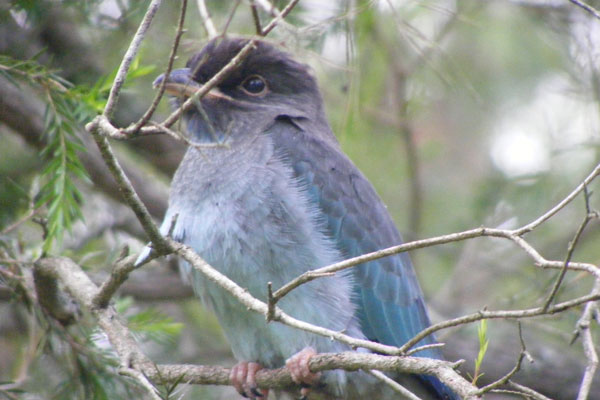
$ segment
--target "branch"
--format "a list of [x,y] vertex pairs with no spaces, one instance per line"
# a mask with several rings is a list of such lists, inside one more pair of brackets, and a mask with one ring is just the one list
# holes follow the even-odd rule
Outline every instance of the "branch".
[[292,10],[297,4],[300,0],[291,0],[285,8],[273,18],[271,22],[266,26],[262,30],[262,36],[266,36],[270,31],[274,29],[277,24],[283,20]]
[[579,0],[569,0],[571,3],[583,9],[595,18],[600,19],[600,12],[588,4],[583,2]]
[[403,398],[410,400],[423,400],[414,394],[409,390],[383,373],[379,371],[373,370],[367,370],[366,372],[378,379],[385,384],[390,387],[395,391],[403,396]]
[[92,134],[95,141],[106,164],[118,185],[121,193],[125,201],[135,213],[143,228],[155,245],[160,254],[166,254],[162,244],[162,237],[158,229],[154,223],[144,204],[142,203],[115,156],[107,139],[100,133],[112,129],[116,129],[111,125],[106,116],[102,115],[95,118],[93,121],[86,125],[86,129]]
[[263,32],[260,20],[260,16],[259,16],[256,4],[254,0],[250,0],[250,6],[254,23],[255,25],[256,34],[258,35],[262,35],[264,33]]
[[[527,242],[516,234],[519,230],[515,231],[481,227],[465,231],[409,242],[344,260],[334,264],[306,272],[286,284],[276,291],[273,295],[272,301],[276,303],[291,291],[297,287],[303,284],[324,276],[330,276],[330,274],[350,268],[360,264],[407,251],[454,242],[480,237],[491,237],[504,238],[512,241],[524,250],[532,257],[537,265],[542,268],[564,268],[564,262],[547,260],[543,257]],[[600,278],[600,270],[597,266],[587,263],[570,263],[568,266],[569,269],[585,271],[595,276]]]
[[207,8],[204,0],[197,0],[197,4],[200,16],[204,27],[206,31],[209,38],[209,40],[219,35],[212,20],[209,12]]
[[554,299],[562,283],[568,269],[568,266],[572,258],[578,242],[586,227],[591,220],[598,217],[597,213],[592,213],[589,202],[589,198],[590,196],[587,190],[587,187],[584,183],[584,198],[586,211],[586,215],[584,221],[580,225],[575,234],[574,238],[569,242],[567,252],[566,258],[564,262],[564,266],[561,270],[560,273],[544,303],[544,308],[547,309]]
[[118,260],[109,277],[101,286],[94,297],[93,303],[96,307],[103,308],[107,307],[112,297],[123,283],[128,277],[130,272],[131,272],[137,267],[135,262],[137,258],[137,255],[131,255]]
[[600,173],[600,164],[598,164],[586,178],[568,195],[554,207],[530,223],[514,231],[514,235],[521,236],[531,231],[554,215],[568,204],[594,180]]
[[[599,363],[598,355],[595,346],[590,326],[593,320],[598,317],[598,303],[590,303],[592,302],[586,304],[583,314],[577,323],[577,328],[575,337],[582,336],[583,348],[587,363],[582,380],[577,398],[577,400],[584,400],[588,398],[593,380]],[[596,280],[593,291],[593,293],[600,294],[600,280]]]
[[529,388],[511,381],[509,381],[509,386],[525,394],[529,398],[536,400],[553,400]]
[[[80,267],[67,257],[42,259],[35,263],[35,270],[38,275],[62,284],[70,295],[96,318],[101,329],[105,332],[121,363],[120,373],[132,377],[140,382],[147,389],[152,398],[158,399],[150,381],[160,383],[184,381],[188,383],[230,385],[228,368],[180,365],[156,365],[142,352],[125,325],[121,323],[118,315],[112,307],[103,308],[96,306],[100,291]],[[449,385],[462,397],[474,398],[476,389],[453,369],[457,364],[428,358],[389,356],[352,352],[334,354],[326,353],[313,356],[308,365],[312,372],[340,369],[355,371],[367,368],[383,371],[433,375]],[[274,370],[261,370],[256,376],[259,387],[265,388],[288,389],[295,386],[286,367]]]
[[[175,111],[160,124],[155,127],[145,127],[141,129],[141,134],[144,135],[162,133],[162,127],[170,127],[178,120],[184,111],[191,107],[196,105],[199,100],[208,93],[211,89],[215,87],[232,71],[245,59],[254,48],[257,38],[249,40],[243,48],[222,69],[203,85]],[[104,130],[103,134],[114,139],[131,139],[133,131],[130,127],[124,130],[119,130],[111,126]],[[103,116],[97,116],[97,120]]]
[[[60,281],[65,287],[67,292],[82,306],[89,310],[97,320],[100,327],[106,333],[124,368],[134,368],[140,370],[153,369],[153,363],[140,351],[135,341],[126,327],[120,322],[118,314],[112,307],[104,308],[95,307],[93,299],[98,291],[96,286],[82,269],[69,258],[45,258],[35,263],[35,271],[37,275],[49,280]],[[160,400],[151,383],[142,375],[135,375],[135,379],[145,388],[152,399]]]
[[[254,0],[254,2],[273,18],[276,18],[282,15],[282,11],[281,11],[276,7],[268,0]],[[287,23],[286,22],[285,20],[281,20],[282,25],[286,28],[293,28],[293,26]],[[262,32],[264,33],[264,29]]]
[[[184,32],[183,27],[185,20],[187,5],[187,0],[182,0],[181,5],[180,15],[175,37],[168,60],[167,68],[164,74],[165,76],[169,75],[173,67],[174,60],[179,46],[180,40]],[[135,124],[132,129],[134,134],[138,132],[141,127],[145,125],[149,121],[157,107],[165,91],[167,81],[165,78],[161,83],[158,91],[151,105],[141,118]]]
[[402,354],[424,338],[437,331],[447,328],[477,321],[484,319],[517,319],[537,317],[538,316],[555,314],[580,305],[600,300],[600,293],[592,292],[590,294],[556,304],[546,309],[543,306],[519,310],[507,310],[491,311],[483,310],[456,318],[444,321],[434,324],[423,330],[399,348]]
[[109,95],[103,114],[105,117],[110,118],[112,115],[116,106],[120,92],[130,66],[138,51],[148,29],[162,1],[163,0],[152,0],[152,2],[149,6],[147,11],[143,18],[133,39],[123,58],[110,91]]

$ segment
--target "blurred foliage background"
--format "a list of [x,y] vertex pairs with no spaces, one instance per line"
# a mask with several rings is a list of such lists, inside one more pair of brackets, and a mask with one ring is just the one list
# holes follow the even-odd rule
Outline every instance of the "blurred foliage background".
[[[321,87],[330,121],[345,151],[374,184],[407,239],[425,238],[481,226],[519,227],[543,214],[576,187],[599,161],[600,20],[567,1],[506,0],[482,1],[445,0],[333,1],[301,0],[291,15],[267,37],[313,67]],[[125,246],[138,252],[146,240],[132,212],[124,206],[83,125],[102,109],[115,72],[149,2],[132,0],[19,0],[0,4],[0,398],[55,399],[122,398],[138,394],[136,387],[116,373],[115,362],[105,338],[85,315],[82,323],[68,328],[46,316],[37,305],[31,283],[31,263],[45,251],[72,257],[100,283]],[[541,305],[558,272],[537,269],[521,250],[500,239],[477,239],[415,251],[412,255],[435,322],[481,309],[515,309]],[[179,281],[174,261],[159,260],[134,273],[120,291],[116,304],[155,362],[233,365],[234,360],[215,320]],[[515,379],[555,399],[575,398],[585,362],[579,341],[569,345],[581,308],[554,316],[523,321],[523,337],[535,363],[527,363]],[[127,126],[142,115],[154,95],[150,82],[165,69],[177,22],[179,1],[164,1],[131,73],[114,119],[119,126]],[[154,217],[159,221],[165,208],[170,178],[184,151],[181,144],[159,136],[115,143],[120,158]],[[570,240],[587,212],[582,196],[526,238],[548,259],[564,260]],[[489,347],[482,364],[483,383],[499,378],[513,367],[520,350],[516,321],[488,322]],[[217,29],[236,35],[253,35],[254,26],[248,1],[206,1]],[[466,359],[462,370],[472,373],[479,348],[476,324],[440,333],[449,360]],[[207,40],[195,2],[190,1],[177,68]],[[164,397],[220,399],[234,396],[231,388],[162,386]],[[597,221],[587,228],[574,254],[574,260],[600,264],[600,231]],[[587,293],[593,282],[586,274],[569,273],[558,297],[563,300]],[[154,119],[166,116],[170,109],[164,100]],[[590,398],[600,399],[599,376]],[[590,207],[600,209],[598,195],[591,195]],[[270,16],[259,6],[263,22]],[[287,2],[273,1],[281,10]]]

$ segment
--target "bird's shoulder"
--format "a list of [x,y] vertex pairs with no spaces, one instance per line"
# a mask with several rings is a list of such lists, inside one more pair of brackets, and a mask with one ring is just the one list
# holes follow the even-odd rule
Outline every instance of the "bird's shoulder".
[[[305,188],[310,201],[317,205],[319,212],[325,216],[330,235],[335,239],[347,258],[402,243],[401,238],[384,204],[369,181],[343,152],[328,126],[324,127],[304,119],[280,118],[267,132],[271,137],[275,148],[292,169],[294,175]],[[406,256],[383,258],[377,264],[388,272],[398,276],[409,275],[405,283],[410,287],[406,294],[415,296],[421,294],[410,261]],[[371,286],[377,284],[368,276],[362,276],[359,271],[358,276],[361,284]],[[390,296],[400,296],[397,292]],[[383,290],[382,295],[387,291]]]

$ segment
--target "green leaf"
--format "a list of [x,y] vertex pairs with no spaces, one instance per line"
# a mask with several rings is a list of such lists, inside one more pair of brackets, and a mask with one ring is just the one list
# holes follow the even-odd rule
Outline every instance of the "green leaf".
[[475,361],[475,370],[474,374],[472,378],[472,383],[475,385],[477,381],[483,374],[480,373],[482,363],[488,348],[489,341],[487,337],[487,319],[482,319],[478,327],[478,332],[479,350],[478,355]]
[[128,326],[133,332],[145,338],[158,342],[165,342],[172,341],[180,332],[183,327],[182,323],[174,322],[172,318],[152,308],[149,308],[134,315],[128,318]]

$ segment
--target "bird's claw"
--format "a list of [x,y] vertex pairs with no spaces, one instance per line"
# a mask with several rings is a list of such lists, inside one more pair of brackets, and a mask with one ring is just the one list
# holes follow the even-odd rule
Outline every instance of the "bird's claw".
[[259,389],[256,383],[255,375],[262,367],[260,364],[252,362],[240,362],[231,369],[230,376],[230,380],[232,384],[241,395],[252,400],[266,398],[268,395],[268,390],[263,389]]
[[314,373],[310,371],[309,365],[310,359],[318,353],[311,347],[307,347],[286,360],[286,367],[289,371],[293,381],[301,386],[301,399],[306,399],[307,396],[311,389],[321,376],[321,373]]

